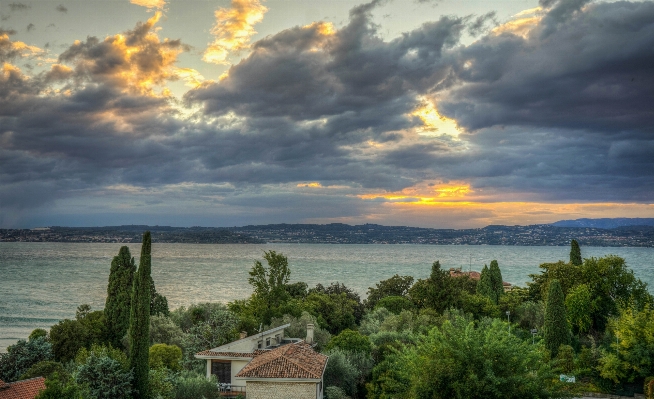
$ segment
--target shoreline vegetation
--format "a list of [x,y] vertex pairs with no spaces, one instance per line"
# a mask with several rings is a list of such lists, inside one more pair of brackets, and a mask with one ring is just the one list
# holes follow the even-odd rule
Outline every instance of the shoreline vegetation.
[[[0,229],[0,242],[60,242],[83,243],[141,243],[141,231],[151,231],[153,243],[234,244],[294,243],[335,244],[417,244],[452,245],[567,246],[573,238],[583,246],[606,247],[654,247],[654,222],[642,219],[651,225],[627,225],[616,223],[575,223],[563,221],[548,225],[512,226],[493,225],[475,229],[439,229],[398,226],[384,226],[375,224],[349,225],[340,223],[324,224],[276,224],[235,227],[184,227],[132,225],[97,227],[47,227],[31,229]],[[645,222],[638,220],[626,220],[632,223]]]
[[429,277],[417,280],[412,276],[393,275],[369,288],[365,300],[344,282],[327,282],[310,287],[302,281],[292,282],[288,259],[283,254],[268,250],[251,268],[247,282],[254,290],[249,298],[226,303],[199,303],[169,311],[164,293],[157,292],[151,277],[151,234],[144,233],[139,268],[125,245],[111,261],[105,308],[97,311],[83,304],[78,307],[75,319],[63,319],[48,330],[38,329],[0,355],[0,379],[9,382],[41,376],[46,377],[46,387],[38,399],[165,399],[218,398],[220,394],[215,378],[205,378],[205,361],[196,359],[193,354],[236,340],[241,332],[249,334],[290,323],[285,335],[292,337],[305,337],[307,324],[314,324],[315,349],[329,356],[324,378],[326,399],[391,398],[559,398],[580,396],[583,391],[626,395],[642,392],[654,399],[654,298],[620,257],[583,258],[579,242],[571,240],[569,262],[543,263],[526,287],[504,288],[500,263],[491,259],[480,273],[454,273],[435,259]]

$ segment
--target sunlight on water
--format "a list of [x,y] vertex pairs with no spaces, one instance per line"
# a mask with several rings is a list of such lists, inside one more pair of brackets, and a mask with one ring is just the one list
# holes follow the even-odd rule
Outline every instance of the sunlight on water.
[[[432,262],[439,259],[443,268],[458,267],[480,271],[483,265],[497,258],[505,280],[523,286],[531,273],[538,273],[538,264],[568,259],[569,247],[464,246],[396,245],[339,245],[305,244],[227,245],[160,244],[154,243],[153,248],[152,274],[158,291],[167,297],[172,308],[199,302],[224,302],[247,297],[252,291],[247,282],[248,274],[255,260],[261,259],[264,251],[275,250],[287,256],[292,274],[291,281],[303,281],[312,286],[339,281],[354,289],[364,297],[368,288],[377,282],[397,274],[423,278],[428,276]],[[21,243],[0,243],[0,352],[20,338],[26,338],[33,329],[49,327],[60,319],[74,317],[78,304],[88,303],[96,310],[103,309],[111,260],[118,252],[121,244]],[[624,257],[637,276],[647,282],[651,288],[654,283],[652,268],[654,261],[654,248],[610,248],[582,247],[582,256],[587,257],[613,254]],[[137,263],[141,244],[129,244],[130,249]]]

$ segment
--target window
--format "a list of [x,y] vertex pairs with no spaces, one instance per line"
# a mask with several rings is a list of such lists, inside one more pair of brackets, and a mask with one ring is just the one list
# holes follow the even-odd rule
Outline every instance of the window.
[[278,335],[275,335],[275,338],[276,344],[280,344],[281,342],[281,338],[280,334],[276,334]]
[[266,347],[269,347],[270,345],[270,337],[266,338]]
[[263,341],[258,341],[258,349],[262,349],[262,347]]
[[231,383],[231,362],[227,361],[213,360],[212,365],[211,374],[215,375],[220,383]]

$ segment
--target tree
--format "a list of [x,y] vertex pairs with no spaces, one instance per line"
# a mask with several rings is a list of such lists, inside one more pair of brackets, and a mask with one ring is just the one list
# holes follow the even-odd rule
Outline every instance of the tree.
[[35,364],[28,369],[19,379],[22,380],[29,379],[37,377],[43,377],[48,379],[55,374],[65,379],[71,378],[70,376],[61,363],[49,360],[44,360]]
[[456,314],[451,320],[446,320],[441,327],[432,329],[426,336],[420,337],[415,345],[407,345],[389,355],[373,369],[373,383],[369,385],[368,398],[427,398],[442,399],[459,398],[482,399],[555,398],[565,397],[547,364],[541,361],[542,356],[537,347],[507,332],[508,324],[497,319],[485,319],[477,324]]
[[330,334],[335,335],[346,329],[356,329],[356,318],[355,313],[358,308],[357,302],[349,298],[346,293],[334,294],[327,294],[316,292],[311,292],[302,305],[304,310],[316,316],[317,320],[321,327],[327,330]]
[[633,275],[633,271],[628,269],[623,258],[616,256],[608,256],[600,258],[592,258],[586,259],[580,268],[583,282],[588,285],[593,299],[592,325],[592,329],[600,332],[605,330],[608,320],[619,315],[619,308],[632,307],[637,310],[641,310],[652,303],[652,298],[647,289],[647,285]]
[[354,310],[355,323],[359,324],[363,316],[365,309],[364,305],[361,301],[359,294],[355,291],[345,286],[343,283],[335,282],[326,287],[321,284],[317,284],[315,288],[308,290],[308,295],[315,292],[330,295],[337,295],[344,294],[347,298],[356,303],[356,307],[355,305]]
[[78,351],[87,345],[88,341],[88,335],[86,330],[82,324],[76,320],[64,319],[51,327],[50,332],[50,338],[55,360],[65,363],[75,358]]
[[252,269],[249,273],[248,283],[252,286],[254,291],[252,296],[248,302],[248,306],[254,317],[265,324],[269,324],[272,317],[279,317],[288,312],[281,309],[291,298],[290,294],[287,292],[286,287],[290,277],[290,271],[287,258],[282,254],[278,254],[273,250],[264,252],[264,258],[267,262],[269,268],[265,268],[260,261],[256,261]]
[[201,372],[205,366],[205,362],[201,360],[195,359],[194,354],[200,351],[217,347],[237,339],[238,335],[237,327],[239,322],[237,316],[232,312],[228,310],[221,303],[221,307],[213,310],[207,321],[202,321],[191,327],[183,342],[184,354],[184,368]]
[[151,277],[151,236],[149,231],[146,231],[143,236],[143,241],[139,266],[134,281],[131,304],[129,334],[129,352],[130,368],[134,374],[134,395],[135,399],[149,399],[149,389],[148,385],[149,367],[149,334],[151,289],[150,285]]
[[150,336],[150,345],[162,343],[170,345],[176,345],[181,347],[183,341],[186,334],[183,331],[171,318],[163,316],[151,316],[150,321],[150,326],[149,330]]
[[387,296],[378,301],[374,309],[380,308],[384,308],[390,311],[395,314],[398,314],[404,310],[414,310],[414,303],[407,298],[402,296]]
[[324,374],[324,386],[328,387],[333,386],[337,387],[344,391],[350,397],[358,397],[358,387],[363,385],[364,380],[368,375],[373,365],[373,361],[369,354],[358,352],[350,352],[335,348],[326,352],[329,358]]
[[[86,388],[93,399],[131,399],[133,394],[132,383],[133,375],[132,370],[126,370],[124,366],[118,361],[112,358],[106,354],[102,355],[95,351],[91,351],[83,364],[79,365],[75,374],[76,382]],[[141,392],[139,397],[143,397]]]
[[131,255],[128,246],[122,246],[119,251],[118,255],[113,258],[108,281],[107,292],[107,297],[104,310],[105,315],[109,341],[114,346],[119,347],[123,338],[128,331],[130,319],[131,303],[134,275],[136,271],[136,267],[134,259]]
[[53,359],[52,346],[44,337],[39,337],[28,341],[20,340],[15,344],[7,347],[7,353],[0,354],[0,380],[7,382],[11,382],[17,380],[34,365],[42,361]]
[[617,339],[617,343],[613,343],[616,352],[603,352],[600,361],[600,372],[603,377],[610,379],[617,383],[643,379],[654,374],[654,310],[648,307],[641,311],[630,308],[623,309],[617,318],[611,320],[610,327]]
[[46,389],[40,392],[36,397],[36,399],[82,399],[82,393],[80,387],[68,377],[63,377],[56,373],[45,380]]
[[366,307],[373,309],[376,305],[378,301],[387,296],[407,296],[412,285],[415,279],[411,276],[400,276],[397,274],[390,278],[377,283],[375,288],[370,287],[368,290],[368,296],[365,302]]
[[457,305],[460,295],[460,291],[455,278],[452,278],[447,270],[442,269],[439,261],[435,261],[432,265],[430,277],[427,279],[420,279],[409,289],[409,296],[418,308],[431,308],[441,313],[448,309]]
[[574,239],[571,240],[570,260],[570,264],[577,266],[578,266],[582,265],[582,261],[581,252],[578,242]]
[[577,333],[582,334],[588,332],[592,324],[593,302],[590,290],[587,284],[581,284],[571,289],[565,299],[566,310],[568,319],[571,325]]
[[558,280],[554,280],[550,282],[547,300],[545,310],[543,330],[543,337],[546,349],[550,351],[552,357],[556,357],[560,346],[570,344],[570,333],[566,313],[564,298],[561,286]]
[[496,306],[499,302],[500,298],[504,293],[503,279],[497,260],[492,260],[489,269],[491,288],[491,299]]
[[181,369],[182,351],[177,345],[158,344],[150,346],[149,353],[150,369],[158,369],[165,368],[174,371],[178,371]]
[[480,277],[479,281],[477,285],[477,293],[486,297],[492,300],[493,294],[493,290],[489,267],[488,269],[487,265],[484,265]]
[[336,348],[350,352],[360,352],[370,354],[372,350],[370,339],[367,336],[363,335],[357,331],[346,329],[338,335],[333,337],[329,342],[326,348],[328,350]]

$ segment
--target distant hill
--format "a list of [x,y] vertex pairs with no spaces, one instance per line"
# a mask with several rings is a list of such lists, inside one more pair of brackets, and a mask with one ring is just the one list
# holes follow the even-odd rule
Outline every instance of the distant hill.
[[654,218],[600,218],[596,219],[582,218],[583,219],[569,220],[562,220],[551,224],[552,226],[559,227],[570,227],[593,228],[610,229],[629,226],[654,226]]

